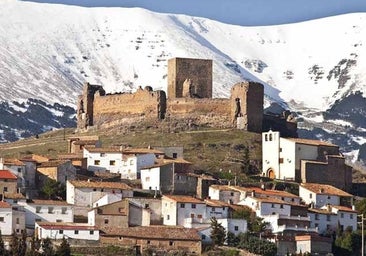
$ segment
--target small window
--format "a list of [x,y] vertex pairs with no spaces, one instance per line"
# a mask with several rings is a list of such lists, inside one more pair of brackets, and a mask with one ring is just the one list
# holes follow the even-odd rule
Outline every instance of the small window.
[[312,197],[312,193],[310,193],[309,196],[310,200]]
[[230,196],[234,196],[234,192],[232,192],[231,191]]
[[202,219],[202,215],[200,213],[199,215],[198,213],[197,218]]
[[282,205],[281,203],[280,208],[283,209],[284,207],[283,203]]
[[272,141],[273,140],[272,135],[273,134],[269,134],[269,141]]
[[173,246],[174,244],[174,242],[173,241],[169,241],[169,246]]
[[104,157],[105,155],[105,153],[100,153],[100,157]]
[[319,226],[319,224],[317,223],[315,223],[315,228],[318,228]]
[[40,213],[41,211],[41,207],[40,206],[36,206],[36,213]]
[[147,240],[147,244],[150,244],[151,243],[150,240]]
[[8,192],[8,188],[6,187],[4,187],[3,190],[4,192]]
[[332,198],[329,196],[327,196],[328,201],[330,199]]
[[319,214],[316,213],[315,216],[315,220],[319,220]]
[[107,224],[109,223],[109,219],[104,219],[104,223]]
[[203,241],[204,240],[206,239],[206,235],[202,235],[201,237]]
[[191,218],[195,218],[193,217],[195,216],[192,212],[190,216]]
[[350,219],[353,219],[353,214],[350,214]]
[[59,234],[63,234],[63,230],[59,230]]
[[280,146],[279,152],[282,152],[282,148]]
[[115,160],[110,160],[110,166],[115,166],[116,162]]
[[183,203],[181,203],[180,206],[180,208],[185,208],[185,204]]
[[279,162],[281,165],[284,161],[284,159],[283,158],[279,158]]
[[295,201],[293,197],[291,200],[293,203]]
[[36,222],[40,222],[42,220],[40,218],[36,218],[35,221]]
[[271,207],[272,208],[274,208],[274,204],[272,202]]
[[0,217],[0,222],[4,222],[4,217]]
[[191,208],[196,208],[196,204],[192,203],[191,206]]
[[176,159],[178,155],[177,153],[173,153],[172,156],[175,160]]
[[79,232],[80,231],[76,230],[75,229],[74,234],[79,234]]
[[133,165],[133,160],[130,160],[130,165]]
[[344,213],[341,213],[340,216],[342,218],[344,218]]
[[150,177],[145,177],[145,181],[148,182],[150,182]]
[[20,173],[21,172],[21,168],[17,168],[18,173]]
[[170,220],[170,215],[167,215],[167,220]]
[[53,213],[54,207],[48,207],[48,212],[49,214],[53,214],[54,212]]
[[147,209],[149,208],[149,204],[147,202],[145,205],[146,210]]
[[16,224],[19,224],[19,218],[16,218]]
[[326,220],[329,221],[330,221],[330,215],[327,215]]
[[94,160],[94,165],[100,165],[100,160]]
[[94,234],[94,230],[90,230],[89,234],[92,235]]
[[234,229],[236,231],[240,230],[239,229],[238,226],[235,226]]
[[20,233],[20,229],[16,229],[16,233]]
[[63,221],[60,219],[56,219],[56,222],[60,222],[59,223]]
[[265,141],[268,141],[268,134],[265,134]]
[[66,207],[62,207],[61,209],[61,213],[64,214],[66,214],[67,210],[67,208]]

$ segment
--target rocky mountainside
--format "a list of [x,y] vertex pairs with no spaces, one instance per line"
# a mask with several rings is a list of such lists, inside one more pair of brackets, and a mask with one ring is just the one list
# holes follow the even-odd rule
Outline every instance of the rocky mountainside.
[[139,86],[151,86],[155,89],[166,89],[167,59],[174,57],[214,59],[214,97],[227,97],[233,84],[244,79],[259,81],[265,85],[266,107],[276,104],[297,113],[301,136],[329,140],[342,146],[344,150],[357,157],[360,146],[366,142],[365,92],[366,88],[366,13],[355,13],[284,25],[248,27],[226,24],[204,18],[173,14],[161,14],[138,8],[90,8],[9,0],[0,2],[0,72],[1,102],[0,131],[2,141],[8,141],[54,128],[75,125],[74,113],[70,110],[74,107],[83,82],[102,84],[108,93],[133,91]]

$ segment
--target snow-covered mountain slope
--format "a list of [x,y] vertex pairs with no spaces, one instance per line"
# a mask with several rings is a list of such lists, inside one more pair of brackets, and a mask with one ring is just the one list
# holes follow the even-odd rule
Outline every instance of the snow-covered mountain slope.
[[[185,57],[214,59],[214,97],[228,97],[231,86],[235,83],[244,79],[259,81],[265,85],[266,107],[272,102],[277,102],[299,113],[301,120],[305,120],[303,127],[308,130],[317,125],[324,131],[322,123],[330,122],[327,133],[336,131],[336,127],[351,128],[356,131],[366,130],[366,122],[355,122],[348,120],[350,126],[333,120],[331,115],[323,116],[326,111],[332,114],[332,108],[357,92],[364,100],[366,87],[366,13],[356,13],[285,25],[250,27],[230,25],[207,19],[182,15],[161,14],[138,8],[86,8],[73,6],[45,4],[9,0],[0,2],[0,86],[2,90],[0,100],[23,102],[30,98],[41,100],[50,104],[58,103],[74,107],[83,82],[102,84],[108,92],[130,91],[135,89],[140,85],[144,86],[149,85],[156,89],[166,89],[167,59],[174,57]],[[366,137],[364,132],[357,137]],[[350,140],[358,145],[357,139]],[[319,132],[318,136],[327,137]],[[336,116],[338,121],[343,117]]]

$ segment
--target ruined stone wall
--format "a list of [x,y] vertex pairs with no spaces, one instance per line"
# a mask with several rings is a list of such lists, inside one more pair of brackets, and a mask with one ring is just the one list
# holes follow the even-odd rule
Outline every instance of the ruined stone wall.
[[167,90],[169,99],[179,98],[183,97],[183,91],[185,91],[185,95],[189,91],[187,88],[183,89],[183,85],[186,80],[190,80],[191,86],[192,86],[191,91],[193,97],[202,98],[212,98],[212,60],[197,59],[181,58],[173,58],[168,60],[168,75],[167,79],[168,83]]
[[264,92],[263,85],[259,83],[251,82],[246,81],[246,82],[237,83],[232,87],[231,92],[230,104],[231,110],[231,118],[235,123],[238,116],[243,117],[244,129],[249,131],[256,132],[262,132],[263,112],[263,98]]
[[109,115],[117,117],[124,117],[143,116],[147,118],[156,119],[163,119],[165,115],[166,107],[166,97],[164,91],[153,91],[149,88],[145,88],[144,90],[140,88],[134,93],[126,93],[100,96],[97,92],[94,98],[93,113],[94,125],[99,123],[106,118],[105,117]]

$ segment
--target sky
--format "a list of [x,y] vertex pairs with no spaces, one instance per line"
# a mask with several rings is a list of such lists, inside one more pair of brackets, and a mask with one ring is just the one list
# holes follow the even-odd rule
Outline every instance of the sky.
[[88,7],[139,7],[151,10],[156,12],[180,14],[186,14],[192,16],[204,17],[226,23],[247,26],[253,26],[274,25],[298,22],[319,18],[347,13],[366,12],[366,0],[266,0],[21,0],[26,1],[48,3],[55,3]]

